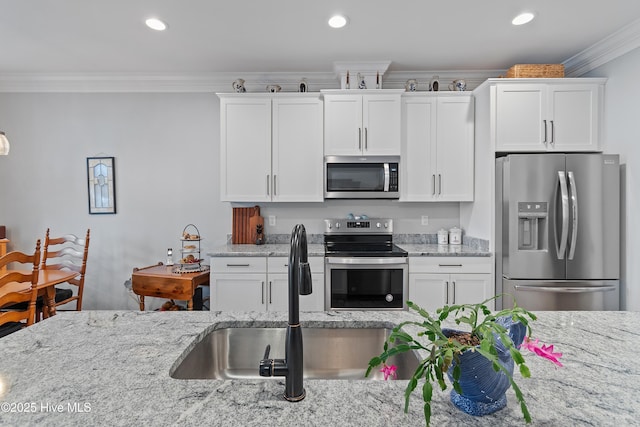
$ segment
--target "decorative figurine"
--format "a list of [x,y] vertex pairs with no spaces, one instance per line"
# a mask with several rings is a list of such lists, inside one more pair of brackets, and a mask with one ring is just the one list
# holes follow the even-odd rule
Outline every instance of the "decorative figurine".
[[308,91],[308,86],[307,82],[305,78],[304,78],[300,81],[299,86],[299,92],[303,93]]
[[244,87],[245,80],[240,78],[238,79],[237,79],[232,83],[232,87],[236,93],[244,93],[246,92],[245,85]]
[[434,76],[431,81],[429,86],[429,90],[432,91],[439,91],[439,76]]
[[359,73],[357,74],[358,80],[358,88],[361,89],[366,89],[366,86],[365,77]]
[[255,244],[257,245],[261,245],[265,243],[264,238],[263,230],[263,226],[262,224],[258,224],[257,226],[256,224],[256,239]]

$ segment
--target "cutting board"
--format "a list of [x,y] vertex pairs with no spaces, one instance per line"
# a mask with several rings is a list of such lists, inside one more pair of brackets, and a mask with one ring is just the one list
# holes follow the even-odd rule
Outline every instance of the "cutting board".
[[251,241],[246,243],[256,243],[257,237],[257,226],[260,225],[262,226],[262,233],[264,236],[264,218],[260,214],[259,206],[255,206],[255,210],[249,220],[250,233],[250,237]]
[[[259,206],[244,208],[233,208],[232,235],[232,244],[255,244],[255,226],[258,224],[264,224],[263,218],[260,215],[260,209]],[[252,220],[255,224],[252,227]],[[255,220],[251,218],[256,217]]]

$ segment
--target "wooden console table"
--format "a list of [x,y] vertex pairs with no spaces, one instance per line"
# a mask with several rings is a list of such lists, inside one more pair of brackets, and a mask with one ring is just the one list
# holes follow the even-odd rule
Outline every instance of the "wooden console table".
[[161,263],[156,265],[142,268],[134,268],[132,275],[132,289],[140,298],[140,310],[145,311],[144,298],[147,296],[183,300],[188,301],[187,310],[193,310],[193,296],[197,287],[203,285],[208,285],[209,281],[209,270],[191,273],[173,273],[174,266],[166,266]]

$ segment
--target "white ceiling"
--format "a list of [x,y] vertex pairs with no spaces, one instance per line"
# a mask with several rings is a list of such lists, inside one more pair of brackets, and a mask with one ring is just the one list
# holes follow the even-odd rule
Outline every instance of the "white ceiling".
[[[36,0],[0,0],[0,74],[28,73],[161,73],[294,72],[331,72],[336,61],[392,61],[389,71],[482,70],[501,70],[517,63],[560,63],[640,18],[640,0],[458,0],[454,2],[417,0]],[[169,30],[157,33],[144,27],[144,19],[154,15],[168,22]],[[327,19],[337,11],[349,16],[350,24],[341,30],[328,28]],[[532,23],[519,27],[512,26],[510,20],[520,11],[534,11],[538,16]]]

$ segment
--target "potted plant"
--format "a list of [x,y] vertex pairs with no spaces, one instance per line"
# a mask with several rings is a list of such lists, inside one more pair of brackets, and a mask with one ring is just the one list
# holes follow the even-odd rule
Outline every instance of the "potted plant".
[[[493,312],[485,305],[495,297],[477,304],[446,305],[436,311],[435,316],[408,300],[407,305],[422,317],[421,321],[406,321],[394,328],[380,355],[371,359],[366,375],[381,364],[385,379],[395,376],[395,366],[386,364],[387,359],[396,354],[408,351],[423,350],[430,355],[421,361],[406,387],[404,412],[408,411],[409,400],[419,381],[424,380],[422,390],[426,426],[430,425],[432,393],[436,383],[442,391],[448,387],[444,377],[448,376],[452,384],[451,401],[460,409],[473,415],[485,415],[496,411],[506,406],[506,390],[512,386],[526,422],[530,422],[531,418],[522,393],[513,378],[514,364],[518,366],[521,376],[530,378],[530,372],[519,349],[527,349],[562,366],[558,359],[562,353],[554,353],[553,346],[539,345],[537,340],[531,340],[530,320],[537,320],[534,314],[514,304],[513,308]],[[457,325],[466,325],[466,331],[443,328],[441,323],[450,318]],[[402,329],[408,325],[413,325],[420,330],[413,336]]]

